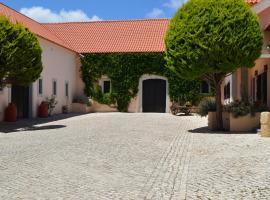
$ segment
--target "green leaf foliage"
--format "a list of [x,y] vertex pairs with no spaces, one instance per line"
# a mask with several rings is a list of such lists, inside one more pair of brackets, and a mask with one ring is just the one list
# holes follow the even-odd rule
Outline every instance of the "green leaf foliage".
[[254,66],[254,62],[260,55],[262,44],[262,35],[256,14],[252,12],[249,6],[242,0],[190,0],[181,7],[171,21],[170,26],[165,39],[167,48],[166,55],[167,66],[177,74],[184,78],[192,79],[204,76],[210,74],[226,74],[234,71],[239,67],[247,67],[249,68]]
[[41,55],[42,51],[40,47],[39,43],[35,35],[26,28],[19,23],[13,24],[9,21],[6,17],[0,16],[0,85],[11,84],[26,85],[38,79],[43,68],[42,69]]
[[[164,53],[109,53],[107,54],[85,54],[81,60],[82,62],[82,78],[85,84],[85,94],[99,102],[110,105],[112,104],[116,104],[119,111],[126,112],[132,98],[136,96],[138,92],[138,86],[140,77],[144,74],[152,74],[164,76],[168,78],[169,86],[169,92],[172,100],[185,102],[186,101],[196,102],[201,98],[200,89],[200,80],[190,81],[181,79],[165,67]],[[112,91],[108,94],[103,94],[99,85],[98,86],[98,81],[103,75],[107,75],[111,79],[112,85]]]

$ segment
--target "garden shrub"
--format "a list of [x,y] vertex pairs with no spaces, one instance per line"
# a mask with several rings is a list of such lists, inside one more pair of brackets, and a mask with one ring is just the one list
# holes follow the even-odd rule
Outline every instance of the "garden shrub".
[[203,117],[208,115],[208,112],[215,112],[216,110],[216,102],[215,98],[211,97],[207,97],[205,98],[199,103],[198,108],[198,113],[196,113]]
[[232,116],[236,118],[240,117],[245,116],[249,114],[251,114],[253,117],[257,111],[258,112],[266,111],[269,109],[265,106],[261,105],[255,105],[248,102],[246,102],[237,100],[235,101],[234,101],[229,104],[224,106],[224,111],[230,113],[234,115]]

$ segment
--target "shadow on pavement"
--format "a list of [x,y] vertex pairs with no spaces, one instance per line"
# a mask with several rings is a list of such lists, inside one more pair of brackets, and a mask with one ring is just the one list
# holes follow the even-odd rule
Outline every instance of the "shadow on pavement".
[[205,127],[201,127],[196,129],[190,130],[187,131],[191,133],[207,134],[256,134],[256,133],[255,129],[253,132],[237,132],[221,131],[213,131],[209,130],[207,126]]
[[40,125],[65,119],[74,117],[82,115],[83,114],[77,114],[71,113],[69,114],[62,114],[56,115],[46,118],[45,118],[23,119],[13,123],[5,122],[0,122],[0,133],[8,133],[26,131],[44,130],[57,129],[58,129],[66,127],[67,126],[61,125],[50,125],[40,126]]

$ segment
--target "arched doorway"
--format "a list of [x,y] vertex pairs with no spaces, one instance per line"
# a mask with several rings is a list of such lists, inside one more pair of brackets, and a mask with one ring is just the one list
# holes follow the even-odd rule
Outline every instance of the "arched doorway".
[[160,79],[146,79],[148,80],[143,80],[142,85],[142,111],[144,112],[148,112],[165,113],[166,111],[166,102],[167,84],[166,80]]

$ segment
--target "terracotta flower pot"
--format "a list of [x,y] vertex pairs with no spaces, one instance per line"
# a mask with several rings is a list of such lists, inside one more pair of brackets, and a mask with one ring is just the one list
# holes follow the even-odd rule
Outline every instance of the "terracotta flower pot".
[[48,111],[48,103],[46,102],[42,102],[39,107],[38,112],[38,116],[41,118],[47,118],[49,114]]
[[17,120],[17,108],[15,104],[13,103],[9,103],[8,107],[5,109],[5,121],[10,122],[16,122]]

